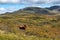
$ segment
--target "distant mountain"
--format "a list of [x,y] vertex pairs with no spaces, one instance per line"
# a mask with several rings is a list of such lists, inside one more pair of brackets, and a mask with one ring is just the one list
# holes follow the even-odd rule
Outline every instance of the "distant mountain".
[[[20,14],[23,13],[21,14],[27,13],[25,14],[30,13],[43,14],[49,14],[47,15],[54,14],[60,14],[60,6],[52,6],[48,8],[46,8],[34,7],[27,7],[14,12],[12,12],[12,14]],[[9,13],[4,13],[7,14]],[[10,13],[10,14],[11,14],[11,13]]]
[[51,10],[60,11],[60,6],[53,6],[49,8],[46,9]]
[[29,13],[34,13],[45,14],[51,14],[50,11],[50,10],[44,8],[36,7],[27,7],[18,11]]
[[60,11],[60,6],[53,6],[47,9],[51,10],[55,10],[59,9]]
[[49,10],[52,12],[50,13],[60,14],[60,6],[52,6],[48,8],[45,8]]
[[27,7],[21,10],[29,13],[34,13],[45,14],[60,14],[60,6],[52,6],[48,8],[44,8],[36,7]]

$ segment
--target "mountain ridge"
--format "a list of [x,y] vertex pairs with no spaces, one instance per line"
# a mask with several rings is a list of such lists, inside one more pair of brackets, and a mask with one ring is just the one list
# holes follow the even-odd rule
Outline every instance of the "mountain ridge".
[[22,9],[20,9],[16,11],[9,13],[11,12],[7,12],[4,14],[11,13],[9,14],[13,13],[15,14],[22,13],[35,13],[42,14],[46,14],[51,15],[49,14],[55,15],[56,14],[60,14],[60,6],[52,6],[47,8],[35,7],[26,7]]

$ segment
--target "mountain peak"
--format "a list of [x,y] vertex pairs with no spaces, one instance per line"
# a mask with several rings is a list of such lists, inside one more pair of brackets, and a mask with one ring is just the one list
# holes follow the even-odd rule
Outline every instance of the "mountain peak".
[[38,10],[42,8],[39,7],[27,7],[22,10]]
[[21,10],[24,12],[33,13],[45,14],[47,14],[48,13],[49,15],[49,10],[48,9],[37,7],[27,7]]
[[51,10],[60,9],[60,6],[52,6],[49,8],[47,8]]

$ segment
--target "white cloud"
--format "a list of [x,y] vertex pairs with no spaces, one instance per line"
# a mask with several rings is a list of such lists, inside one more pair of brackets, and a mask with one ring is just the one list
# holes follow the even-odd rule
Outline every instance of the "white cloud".
[[0,3],[19,3],[21,1],[19,0],[0,0]]
[[19,0],[10,0],[11,3],[19,3],[21,1]]
[[18,10],[19,10],[19,9],[13,6],[10,7],[6,9],[8,12],[12,12]]
[[0,0],[1,3],[5,3],[9,1],[7,0]]
[[60,0],[19,0],[23,2],[19,2],[21,3],[26,4],[54,4],[55,2],[55,4],[59,3],[60,5]]
[[0,10],[1,11],[6,9],[1,7]]
[[0,3],[18,3],[29,4],[49,4],[47,3],[52,4],[60,4],[60,0],[0,0]]
[[18,10],[20,10],[15,7],[12,6],[8,8],[2,7],[0,7],[0,14],[8,12],[12,12]]
[[0,7],[0,14],[3,13],[7,12],[6,11],[6,9],[2,7]]

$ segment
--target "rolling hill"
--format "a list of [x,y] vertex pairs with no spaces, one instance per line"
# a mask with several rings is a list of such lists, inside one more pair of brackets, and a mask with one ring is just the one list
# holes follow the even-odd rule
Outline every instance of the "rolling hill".
[[[23,9],[21,9],[12,13],[6,12],[8,13],[2,14],[0,16],[0,40],[60,40],[60,30],[59,32],[60,28],[60,15],[55,15],[58,14],[60,13],[60,12],[58,13],[51,12],[53,11],[51,10],[46,8],[32,7],[27,7]],[[23,26],[26,25],[26,27]],[[56,10],[55,8],[53,9]],[[57,6],[53,6],[55,7]],[[50,8],[51,8],[51,7],[50,6]],[[22,27],[22,28],[21,29],[21,27]]]

